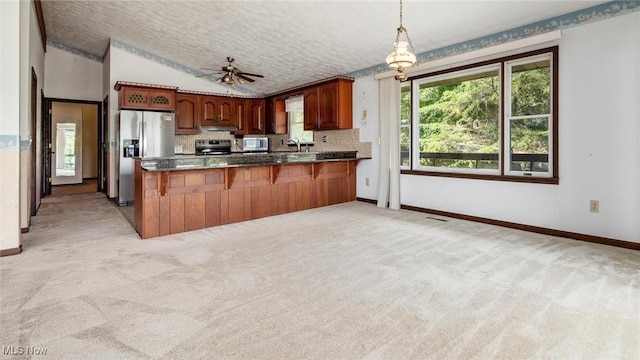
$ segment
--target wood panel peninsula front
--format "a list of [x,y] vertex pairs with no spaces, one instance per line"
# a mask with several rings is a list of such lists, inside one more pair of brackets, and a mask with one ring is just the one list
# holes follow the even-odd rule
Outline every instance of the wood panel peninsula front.
[[135,191],[134,214],[136,232],[144,239],[266,217],[351,201],[356,199],[356,166],[360,158],[356,158],[356,152],[336,152],[332,153],[289,153],[258,155],[235,155],[216,157],[189,156],[158,159],[137,159],[135,171]]

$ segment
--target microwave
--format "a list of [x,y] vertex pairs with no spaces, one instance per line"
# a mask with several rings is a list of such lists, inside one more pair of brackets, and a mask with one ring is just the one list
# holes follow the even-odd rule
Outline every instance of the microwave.
[[243,140],[243,151],[248,152],[267,152],[269,148],[268,143],[268,137],[253,137],[249,138],[245,137]]

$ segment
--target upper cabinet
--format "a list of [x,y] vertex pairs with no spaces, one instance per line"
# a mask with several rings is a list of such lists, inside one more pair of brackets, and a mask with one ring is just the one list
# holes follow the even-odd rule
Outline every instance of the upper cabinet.
[[285,98],[301,94],[304,96],[304,130],[352,129],[352,87],[353,79],[340,76],[265,98],[241,98],[184,91],[177,92],[178,87],[133,83],[118,81],[114,87],[119,93],[120,109],[169,111],[176,112],[176,134],[199,134],[202,126],[235,126],[239,129],[235,132],[241,135],[264,134],[288,134],[288,119],[285,107]]
[[284,96],[278,96],[274,97],[270,97],[265,100],[265,134],[287,134],[288,130],[287,115],[285,109],[285,105]]
[[238,119],[237,125],[238,129],[234,134],[241,135],[258,135],[265,134],[265,99],[251,98],[249,99],[236,99],[236,116]]
[[201,96],[202,119],[201,124],[203,126],[214,125],[237,126],[238,120],[236,116],[236,99],[228,97],[218,96]]
[[247,115],[245,118],[248,134],[265,134],[265,99],[247,99],[248,108]]
[[175,111],[175,99],[176,87],[149,87],[123,82],[117,82],[115,86],[115,90],[119,91],[119,101],[120,109],[145,110],[154,110]]
[[176,98],[175,125],[175,133],[185,135],[197,134],[200,133],[200,123],[201,119],[200,110],[200,96],[189,94],[183,94],[177,93]]
[[349,79],[339,78],[334,80],[311,87],[303,89],[304,103],[304,130],[310,130],[352,129],[352,86],[353,80]]

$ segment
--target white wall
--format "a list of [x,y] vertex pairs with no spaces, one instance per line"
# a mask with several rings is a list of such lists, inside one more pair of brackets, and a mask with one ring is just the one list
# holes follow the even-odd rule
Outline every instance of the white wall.
[[[28,205],[24,207],[22,225],[24,228],[28,222],[30,225],[31,179],[30,174],[32,161],[36,161],[35,187],[36,185],[36,206],[39,205],[41,197],[41,164],[42,160],[41,155],[42,143],[41,139],[42,119],[42,107],[41,94],[44,87],[46,75],[45,70],[45,55],[39,28],[38,21],[33,2],[28,2],[30,6],[28,7],[29,15],[29,51],[28,74],[25,84],[27,91],[26,119],[21,118],[21,134],[28,134],[28,138],[36,148],[36,158],[32,160],[30,150],[21,157],[26,160],[22,162],[23,174],[28,177],[27,186],[22,186],[22,201]],[[37,79],[36,100],[36,132],[32,135],[31,130],[32,107],[30,102],[31,98],[31,67],[35,71]],[[22,77],[21,82],[26,80]],[[26,128],[22,129],[23,124]]]
[[92,101],[102,101],[103,97],[103,64],[99,62],[48,45],[45,60],[45,64],[47,71],[45,81],[45,96],[52,98]]
[[[636,242],[640,242],[640,105],[640,13],[634,13],[564,30],[559,43],[559,185],[532,184],[408,175],[401,175],[401,204],[573,232]],[[377,199],[377,191],[363,186],[363,178],[380,169],[377,163],[363,161],[358,168],[358,196],[373,199]],[[358,79],[354,85],[354,117],[358,119],[357,90],[366,89],[370,92],[378,87],[371,85],[372,78]],[[589,213],[590,199],[600,200],[600,213]],[[376,108],[369,108],[369,117],[373,121]],[[373,152],[378,152],[377,142],[373,142]],[[376,139],[373,134],[366,139]],[[374,125],[371,120],[366,126]]]
[[[116,184],[111,185],[111,179],[114,178],[113,173],[113,169],[115,166],[114,162],[115,146],[115,140],[108,135],[112,132],[111,128],[113,125],[110,120],[112,117],[112,103],[117,103],[118,99],[110,96],[111,86],[110,80],[111,56],[111,51],[109,46],[104,54],[102,80],[102,101],[108,96],[108,104],[107,109],[102,109],[107,113],[106,136],[107,140],[105,145],[107,149],[106,160],[105,158],[106,166],[106,174],[102,175],[108,180],[104,185],[106,189],[106,193],[110,196],[112,188],[117,188]],[[101,119],[98,123],[102,124]]]
[[0,250],[14,249],[20,247],[20,219],[19,204],[20,200],[19,193],[20,188],[19,173],[20,160],[19,159],[20,105],[19,92],[15,90],[20,88],[19,64],[20,60],[20,39],[18,35],[20,31],[20,3],[16,1],[0,1],[0,54],[0,114],[0,140],[4,145],[0,150],[0,210],[1,221],[0,222]]
[[220,93],[241,94],[237,91],[210,81],[201,79],[170,67],[130,53],[119,48],[111,46],[108,51],[109,71],[109,125],[110,158],[109,165],[109,197],[115,197],[117,193],[117,178],[116,160],[118,155],[116,145],[116,125],[118,109],[118,92],[113,89],[117,81],[124,81],[160,85],[175,86],[183,90],[187,90]]
[[[363,198],[372,199],[376,199],[378,195],[380,147],[378,143],[379,131],[379,108],[378,110],[379,99],[378,82],[372,76],[355,80],[353,87],[353,128],[359,128],[361,142],[371,142],[372,150],[372,159],[360,161],[357,168],[357,196]],[[363,111],[367,110],[367,116],[363,120]],[[365,185],[368,177],[369,185]]]

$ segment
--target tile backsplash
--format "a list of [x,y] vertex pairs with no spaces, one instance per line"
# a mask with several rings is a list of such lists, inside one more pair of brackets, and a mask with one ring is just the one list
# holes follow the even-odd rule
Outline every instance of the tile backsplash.
[[[344,130],[336,130],[314,131],[314,144],[309,150],[314,152],[335,151],[350,151],[354,150],[358,151],[358,157],[371,157],[371,150],[372,146],[371,142],[359,142],[359,129],[348,129]],[[237,151],[242,150],[242,140],[238,139],[237,144],[233,143],[236,137],[228,132],[208,132],[196,135],[176,135],[175,140],[175,144],[182,147],[183,154],[191,154],[195,152],[195,140],[199,140],[203,139],[208,140],[228,139],[232,140],[232,151]],[[266,135],[269,139],[269,146],[271,151],[286,151],[295,149],[286,145],[288,135]],[[246,135],[246,137],[251,137],[254,135]]]

